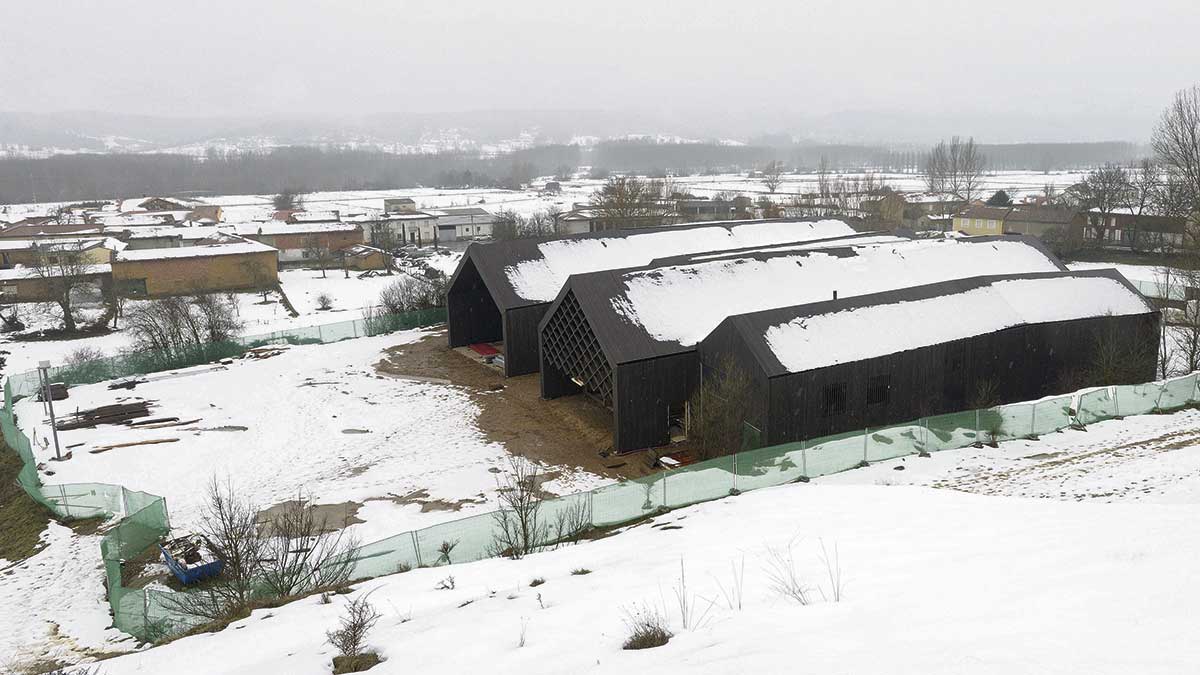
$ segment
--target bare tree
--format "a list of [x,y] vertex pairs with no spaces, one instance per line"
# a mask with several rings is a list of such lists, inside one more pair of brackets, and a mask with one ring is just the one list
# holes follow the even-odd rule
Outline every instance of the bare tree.
[[346,534],[347,522],[329,523],[327,518],[319,515],[316,508],[302,499],[288,503],[272,517],[265,527],[264,545],[259,563],[259,575],[263,584],[274,595],[280,597],[295,597],[326,588],[337,587],[348,581],[353,570],[352,553],[359,543],[354,536]]
[[959,200],[970,202],[980,197],[983,185],[983,174],[986,167],[986,159],[973,138],[963,139],[954,135],[949,143],[942,141],[933,147],[925,158],[924,173],[926,186],[931,193],[947,193]]
[[1103,244],[1108,224],[1108,216],[1127,202],[1130,189],[1130,177],[1125,168],[1115,164],[1107,164],[1090,172],[1081,185],[1082,205],[1095,213],[1089,213],[1088,219],[1095,241],[1099,244]]
[[1160,251],[1171,246],[1162,233],[1158,231],[1142,230],[1143,216],[1153,215],[1157,208],[1157,200],[1161,191],[1162,177],[1161,168],[1151,159],[1144,159],[1127,169],[1128,183],[1121,206],[1133,217],[1133,231],[1132,248],[1141,251]]
[[826,200],[829,196],[830,192],[830,164],[828,159],[825,155],[821,155],[817,171],[817,181],[818,195],[822,201]]
[[265,539],[257,521],[257,509],[249,501],[239,497],[230,483],[221,484],[215,477],[209,483],[204,513],[199,530],[224,565],[221,573],[201,588],[185,593],[173,593],[164,596],[164,602],[169,609],[206,622],[218,622],[237,617],[248,611],[255,596],[256,579],[260,560],[265,549]]
[[334,258],[333,252],[330,247],[327,239],[314,235],[307,237],[304,241],[304,249],[303,254],[306,259],[316,262],[322,273],[322,278],[326,278],[326,270]]
[[208,344],[226,342],[235,338],[244,327],[237,315],[236,296],[228,294],[198,294],[191,296],[175,296],[141,303],[127,311],[126,330],[131,336],[135,347],[141,352],[152,352],[173,356],[188,354]]
[[496,480],[500,508],[493,513],[493,540],[488,551],[495,556],[503,556],[516,560],[534,552],[548,541],[551,535],[550,526],[542,517],[541,472],[537,464],[522,457],[509,456],[508,471]]
[[86,259],[83,242],[59,243],[54,241],[36,244],[36,257],[28,269],[28,276],[40,279],[50,300],[58,306],[61,312],[64,332],[76,332],[78,322],[74,312],[73,292],[79,288],[92,283],[91,276],[95,271],[94,266]]
[[662,190],[659,181],[620,176],[609,179],[606,184],[594,192],[590,199],[590,204],[598,213],[606,228],[621,228],[640,227],[661,224],[666,211],[659,200]]
[[784,167],[782,162],[776,160],[768,163],[762,172],[762,182],[771,194],[775,193],[782,183],[782,178],[784,171]]
[[1185,208],[1188,216],[1195,215],[1200,209],[1200,84],[1177,92],[1172,102],[1163,112],[1153,134],[1152,145],[1159,160],[1167,169],[1187,205]]

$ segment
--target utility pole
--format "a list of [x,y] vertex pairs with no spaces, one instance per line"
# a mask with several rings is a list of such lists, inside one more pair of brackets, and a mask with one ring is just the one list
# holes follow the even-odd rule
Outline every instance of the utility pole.
[[53,405],[52,390],[49,377],[50,361],[46,360],[41,360],[38,365],[38,369],[44,386],[43,394],[49,413],[53,438],[55,446],[56,460],[62,461],[62,457],[57,430],[54,410]]

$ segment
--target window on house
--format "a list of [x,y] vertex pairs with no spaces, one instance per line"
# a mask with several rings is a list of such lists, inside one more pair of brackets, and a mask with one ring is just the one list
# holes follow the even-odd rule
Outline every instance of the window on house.
[[891,378],[890,374],[883,374],[870,377],[868,381],[867,392],[867,404],[872,406],[879,405],[887,405],[890,401],[890,382]]
[[842,414],[846,411],[847,401],[847,396],[846,385],[843,383],[824,385],[822,397],[822,413],[823,417],[830,417]]

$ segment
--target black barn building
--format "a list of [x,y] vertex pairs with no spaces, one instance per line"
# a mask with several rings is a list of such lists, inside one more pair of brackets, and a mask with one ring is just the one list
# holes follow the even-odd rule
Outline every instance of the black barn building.
[[539,326],[542,394],[545,399],[586,392],[613,412],[614,449],[626,451],[669,443],[670,427],[685,418],[685,403],[697,385],[699,373],[696,346],[729,315],[825,300],[839,294],[842,298],[981,275],[1064,271],[1064,266],[1035,239],[1018,235],[893,242],[797,251],[758,251],[714,258],[697,254],[684,263],[595,272],[571,276]]
[[[751,389],[744,420],[760,431],[760,445],[773,445],[977,408],[979,392],[988,391],[991,405],[1033,400],[1076,386],[1135,383],[1155,379],[1159,314],[1115,269],[969,278],[867,295],[732,316],[723,321],[698,347],[702,378],[721,376],[726,368],[736,368],[746,375]],[[1127,356],[1126,382],[1087,382],[1100,344],[1108,340],[1103,349]]]
[[479,343],[501,343],[506,377],[538,371],[538,325],[570,274],[647,265],[656,258],[703,252],[852,236],[855,231],[842,221],[809,219],[776,219],[772,220],[713,222],[658,228],[618,230],[547,239],[526,239],[469,245],[451,280],[447,296],[449,343],[452,348]]

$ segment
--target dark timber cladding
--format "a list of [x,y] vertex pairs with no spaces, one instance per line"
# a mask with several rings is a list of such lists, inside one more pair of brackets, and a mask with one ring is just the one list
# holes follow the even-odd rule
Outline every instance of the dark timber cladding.
[[[765,446],[914,420],[921,417],[972,409],[981,406],[1033,400],[1080,386],[1135,383],[1154,379],[1160,316],[1116,270],[1089,271],[980,277],[728,317],[698,347],[702,377],[710,377],[731,362],[751,379],[751,399],[745,421],[760,429]],[[764,337],[769,328],[800,321],[809,331],[814,317],[948,296],[986,287],[998,281],[1076,279],[1111,279],[1130,297],[1116,298],[1128,304],[1139,303],[1144,311],[1017,325],[977,335],[795,372],[786,367]],[[1120,354],[1129,361],[1126,382],[1071,381],[1072,375],[1086,377],[1102,343],[1105,352]],[[980,391],[987,391],[991,400],[979,401]]]
[[[447,298],[450,347],[457,347],[483,342],[503,342],[505,375],[512,376],[536,372],[538,368],[538,326],[567,276],[556,269],[569,265],[548,265],[544,244],[597,242],[611,252],[616,252],[617,244],[637,241],[631,237],[656,237],[651,245],[628,246],[620,255],[594,256],[573,260],[568,273],[644,265],[659,256],[670,256],[744,246],[747,242],[766,245],[850,236],[854,231],[841,221],[810,219],[779,219],[696,223],[671,227],[608,231],[566,237],[518,240],[469,245],[451,281]],[[509,272],[524,267],[536,266],[546,261],[545,280],[534,292],[514,285]]]
[[[1066,268],[1034,240],[1017,235],[955,239],[901,241],[789,251],[772,248],[731,255],[685,257],[688,262],[662,268],[660,260],[646,266],[571,275],[539,326],[542,396],[548,399],[585,392],[612,409],[614,446],[619,452],[667,444],[672,421],[684,419],[687,402],[701,375],[695,346],[728,316],[747,311],[829,299],[832,289],[841,289],[845,297],[990,273],[1058,272]],[[654,315],[625,311],[634,303],[632,286],[644,297],[649,287],[654,296],[644,310]],[[686,335],[672,331],[683,324]]]

